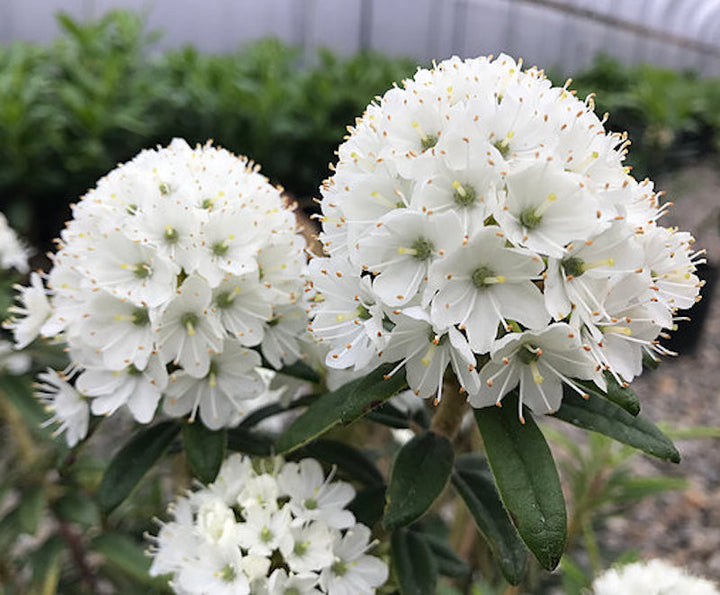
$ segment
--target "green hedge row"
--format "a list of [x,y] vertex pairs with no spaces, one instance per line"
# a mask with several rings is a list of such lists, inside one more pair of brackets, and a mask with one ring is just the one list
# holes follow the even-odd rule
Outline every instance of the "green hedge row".
[[[0,46],[0,204],[17,227],[34,242],[45,247],[69,213],[67,203],[84,193],[100,176],[146,147],[166,143],[176,135],[195,143],[212,138],[218,144],[256,160],[270,178],[301,198],[315,195],[346,129],[372,98],[414,71],[417,65],[410,59],[391,59],[371,52],[343,59],[323,50],[304,62],[298,51],[274,40],[261,41],[233,54],[207,55],[189,47],[157,54],[151,50],[158,34],[146,32],[142,18],[127,12],[111,12],[100,20],[82,25],[67,16],[58,16],[63,36],[47,48],[30,44]],[[633,140],[632,162],[640,174],[716,147],[720,125],[720,82],[647,66],[627,67],[603,58],[593,68],[577,77],[573,85],[581,96],[595,90],[599,109],[611,111],[610,127],[629,131]]]

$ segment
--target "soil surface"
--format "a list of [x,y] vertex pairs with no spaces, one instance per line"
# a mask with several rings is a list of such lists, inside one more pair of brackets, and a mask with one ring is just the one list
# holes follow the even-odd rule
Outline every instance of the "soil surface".
[[[646,457],[637,457],[634,464],[639,475],[667,475],[686,478],[689,483],[688,489],[645,499],[633,507],[627,515],[610,518],[600,536],[604,548],[613,551],[636,550],[643,559],[660,557],[685,567],[694,573],[720,582],[720,437],[675,441],[683,458],[679,466]],[[665,358],[657,370],[645,373],[631,384],[640,398],[643,414],[656,423],[662,422],[679,429],[695,426],[720,426],[720,286],[710,283],[711,269],[699,273],[709,281],[703,290],[703,301],[689,313],[695,318],[701,318],[705,309],[702,331],[688,338],[697,340],[694,347],[686,341],[684,346],[672,344],[680,353],[679,357]],[[708,264],[720,267],[720,163],[704,163],[668,175],[656,187],[666,191],[666,198],[675,205],[661,221],[664,226],[676,226],[696,236],[696,247],[706,249]]]

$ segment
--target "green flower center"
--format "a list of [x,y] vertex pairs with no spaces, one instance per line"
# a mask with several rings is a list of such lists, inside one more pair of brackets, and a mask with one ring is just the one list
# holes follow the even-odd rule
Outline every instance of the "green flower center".
[[454,201],[458,206],[467,207],[473,205],[477,197],[476,191],[472,186],[460,184],[458,181],[453,182],[454,193],[453,195]]
[[561,261],[561,265],[565,272],[569,276],[576,277],[582,275],[585,270],[584,265],[584,261],[578,257],[567,257]]
[[313,510],[317,508],[317,500],[314,498],[310,498],[305,501],[305,508],[308,510]]
[[424,152],[425,151],[434,147],[438,142],[438,137],[432,135],[428,135],[421,139],[421,146]]
[[150,322],[148,308],[135,308],[131,315],[132,323],[137,326],[147,326]]
[[537,214],[536,209],[530,208],[523,210],[520,214],[519,220],[524,227],[528,229],[534,229],[538,227],[542,221],[542,215]]
[[212,251],[214,255],[218,256],[222,256],[227,252],[229,248],[228,244],[224,241],[220,241],[212,245]]
[[304,556],[309,548],[309,542],[296,542],[293,551],[295,555],[300,556]]
[[428,240],[424,238],[419,238],[413,243],[412,248],[415,253],[413,254],[414,258],[420,261],[424,261],[428,259],[432,256],[434,249],[433,243]]
[[163,236],[166,242],[172,244],[177,242],[179,238],[179,234],[176,229],[169,225],[167,225],[163,234]]
[[184,314],[181,318],[181,323],[186,329],[188,335],[193,336],[195,333],[195,326],[200,318],[194,312],[189,312]]
[[136,263],[132,269],[134,276],[139,279],[144,279],[148,278],[151,274],[151,267],[147,263],[141,262],[143,263]]
[[273,534],[271,530],[266,526],[263,526],[263,528],[260,534],[260,538],[262,542],[266,543],[270,542],[273,538]]
[[332,573],[338,576],[342,577],[347,573],[348,569],[348,565],[345,561],[338,559],[332,564],[331,569]]
[[223,582],[231,582],[235,579],[237,575],[236,571],[234,567],[230,565],[226,565],[219,573],[219,576]]
[[495,275],[494,271],[488,267],[483,265],[474,270],[471,276],[472,283],[478,288],[484,288],[490,285],[504,282],[505,278],[500,275]]

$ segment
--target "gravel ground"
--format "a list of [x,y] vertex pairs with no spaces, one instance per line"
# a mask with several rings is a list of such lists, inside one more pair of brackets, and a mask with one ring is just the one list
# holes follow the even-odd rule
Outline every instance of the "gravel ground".
[[[676,441],[682,456],[681,464],[677,466],[644,457],[637,457],[637,473],[664,474],[687,478],[689,489],[643,500],[626,515],[610,519],[602,538],[604,545],[614,551],[637,550],[642,558],[661,557],[683,566],[695,573],[720,581],[720,438],[706,438]],[[655,422],[666,422],[677,428],[705,425],[720,426],[720,302],[720,288],[708,284],[703,291],[706,311],[705,321],[694,351],[682,353],[676,358],[666,358],[656,371],[647,373],[633,382],[632,387],[640,398],[644,414]],[[720,168],[717,164],[705,163],[679,171],[663,180],[658,186],[666,190],[668,199],[676,204],[662,221],[665,226],[675,225],[694,234],[697,240],[696,246],[708,250],[708,263],[720,266]]]

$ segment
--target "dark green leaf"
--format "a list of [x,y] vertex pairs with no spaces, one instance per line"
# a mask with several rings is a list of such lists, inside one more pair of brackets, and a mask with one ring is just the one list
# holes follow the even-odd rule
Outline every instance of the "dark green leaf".
[[282,368],[279,372],[280,374],[284,374],[289,376],[314,383],[320,382],[321,378],[315,370],[300,360],[297,361]]
[[250,429],[265,419],[294,409],[299,407],[308,405],[318,398],[317,395],[308,395],[297,399],[285,407],[278,403],[272,403],[256,410],[245,416],[237,427]]
[[52,429],[48,427],[42,427],[42,425],[49,417],[48,413],[44,410],[39,400],[34,397],[33,391],[30,379],[25,376],[0,375],[0,398],[5,398],[18,410],[24,420],[34,433],[42,436],[48,439],[52,434]]
[[114,456],[110,462],[99,487],[97,496],[102,509],[107,513],[111,511],[124,501],[146,473],[162,455],[172,442],[180,429],[180,425],[174,421],[166,421],[144,429],[134,435]]
[[[609,372],[604,375],[607,382],[607,392],[602,391],[594,383],[587,381],[576,381],[590,394],[598,395],[611,401],[618,405],[634,416],[638,415],[640,411],[640,404],[639,400],[633,391],[628,387],[622,387]],[[564,393],[575,392],[565,386]]]
[[366,416],[368,420],[393,428],[402,429],[406,429],[415,424],[423,428],[428,428],[430,419],[424,407],[415,411],[407,412],[402,411],[389,402],[386,402],[369,412]]
[[376,485],[358,491],[355,496],[352,502],[348,505],[348,509],[355,515],[357,522],[361,523],[371,528],[379,521],[383,514],[385,503],[385,497],[386,487],[383,485]]
[[31,554],[30,561],[32,569],[32,579],[29,592],[38,595],[51,595],[58,592],[57,586],[60,578],[61,562],[61,556],[63,549],[63,540],[58,534],[53,535],[35,551]]
[[167,585],[165,579],[150,577],[149,571],[152,560],[145,554],[143,546],[124,535],[116,533],[106,533],[97,537],[92,541],[90,546],[92,550],[101,554],[105,557],[105,562],[122,571],[144,585],[158,587]]
[[33,536],[37,531],[41,520],[46,508],[45,488],[39,484],[23,492],[21,501],[18,507],[18,520],[20,530]]
[[186,421],[183,425],[182,432],[183,443],[186,457],[191,469],[196,477],[203,483],[208,484],[214,481],[224,459],[227,442],[227,429],[222,429],[215,431],[208,429],[203,423]]
[[440,575],[452,578],[463,578],[467,577],[471,574],[472,570],[468,564],[453,550],[445,540],[423,532],[423,536],[435,559],[438,567],[438,571]]
[[244,428],[238,427],[228,430],[227,436],[227,448],[232,451],[258,456],[268,456],[272,454],[272,440],[263,434],[251,432]]
[[278,452],[283,453],[291,451],[318,437],[339,423],[348,424],[367,413],[395,394],[405,386],[404,374],[396,374],[385,380],[385,375],[393,368],[390,364],[377,369],[366,376],[346,384],[335,391],[323,395],[316,401],[298,418],[290,426],[277,440],[276,447]]
[[542,433],[528,410],[524,409],[525,424],[521,424],[518,418],[518,402],[517,390],[503,398],[502,407],[489,407],[475,410],[476,421],[482,435],[487,455],[501,498],[523,540],[544,568],[552,571],[559,562],[565,546],[567,526],[565,505],[556,467],[549,448]]
[[427,543],[422,535],[405,529],[401,529],[394,532],[391,539],[392,555],[392,566],[397,576],[401,595],[435,595],[438,573],[437,563]]
[[574,425],[606,435],[620,442],[630,445],[656,457],[678,463],[680,459],[680,455],[670,439],[661,432],[657,427],[642,416],[633,416],[621,407],[605,399],[591,396],[587,401],[574,393],[566,392],[560,409],[554,414],[557,418]]
[[295,453],[300,453],[295,458],[306,456],[318,459],[326,463],[337,466],[344,476],[350,479],[359,481],[367,485],[384,485],[384,478],[373,462],[360,450],[341,442],[330,440],[319,439],[310,443]]
[[383,524],[390,529],[406,525],[420,517],[434,502],[446,486],[452,470],[454,451],[452,444],[447,438],[426,430],[421,434],[415,436],[403,446],[396,456],[392,469],[386,497],[387,502]]
[[503,505],[494,483],[492,475],[485,461],[477,455],[464,455],[457,460],[452,480],[454,486],[465,502],[476,523],[477,527],[486,540],[506,580],[513,585],[518,585],[524,576],[527,560],[527,551]]
[[74,523],[83,527],[99,527],[101,522],[100,515],[97,505],[93,500],[81,492],[73,490],[64,495],[55,502],[53,506],[56,514],[60,520],[67,522]]

